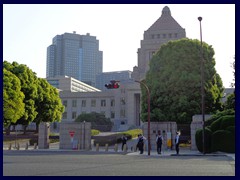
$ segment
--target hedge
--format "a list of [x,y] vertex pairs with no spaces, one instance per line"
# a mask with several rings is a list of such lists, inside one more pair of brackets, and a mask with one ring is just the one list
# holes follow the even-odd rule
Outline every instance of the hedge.
[[[210,153],[211,151],[211,140],[212,132],[209,128],[205,128],[205,153]],[[203,142],[202,144],[203,139],[202,136],[203,138],[202,132],[203,134],[203,129],[199,129],[196,131],[195,138],[196,144],[198,151],[203,152]]]
[[233,115],[225,115],[227,116],[223,116],[219,118],[210,125],[210,127],[213,133],[214,132],[218,130],[224,130],[228,127],[231,126],[235,126],[235,116]]
[[211,148],[212,152],[220,151],[225,152],[234,153],[235,151],[235,134],[231,133],[230,131],[224,130],[218,130],[212,134],[212,143]]

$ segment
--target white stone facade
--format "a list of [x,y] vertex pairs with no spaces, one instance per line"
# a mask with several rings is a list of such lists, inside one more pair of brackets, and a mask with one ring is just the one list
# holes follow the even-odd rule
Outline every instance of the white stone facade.
[[94,112],[101,113],[105,114],[106,117],[111,119],[114,124],[113,130],[117,131],[120,130],[127,130],[130,126],[138,127],[141,125],[140,118],[140,97],[141,91],[140,87],[138,83],[132,82],[133,83],[120,84],[120,89],[112,89],[108,91],[104,92],[80,92],[60,91],[60,97],[65,108],[65,112],[63,114],[62,118],[62,122],[73,122],[77,117],[79,115],[83,113],[89,113]]

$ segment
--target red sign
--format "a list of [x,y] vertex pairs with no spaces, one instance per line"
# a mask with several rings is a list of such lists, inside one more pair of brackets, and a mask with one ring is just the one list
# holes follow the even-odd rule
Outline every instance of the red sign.
[[74,136],[75,132],[76,131],[69,131],[69,133],[71,138]]

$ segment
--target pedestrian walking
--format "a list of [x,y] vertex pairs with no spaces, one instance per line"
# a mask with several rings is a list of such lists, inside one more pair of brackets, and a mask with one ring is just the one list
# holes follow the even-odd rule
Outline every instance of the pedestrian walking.
[[122,138],[121,136],[122,144],[122,152],[125,144],[126,146],[127,138],[124,134],[123,134]]
[[163,135],[162,137],[161,132],[159,132],[156,138],[157,149],[157,153],[160,154],[161,154],[163,139]]
[[179,154],[179,150],[180,136],[180,132],[176,132],[175,143],[176,154],[178,155]]
[[144,141],[147,139],[141,134],[139,134],[138,137],[138,141],[137,146],[140,152],[140,154],[143,154],[144,148]]

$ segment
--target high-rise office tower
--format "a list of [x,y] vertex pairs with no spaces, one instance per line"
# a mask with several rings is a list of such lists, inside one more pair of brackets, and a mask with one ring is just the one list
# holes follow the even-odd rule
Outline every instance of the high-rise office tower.
[[171,11],[170,11],[169,7],[165,6],[162,11],[162,14],[160,18],[151,26],[144,33],[144,38],[141,42],[141,48],[138,49],[138,66],[134,67],[132,75],[133,79],[137,80],[141,80],[145,78],[146,73],[149,69],[149,62],[151,59],[154,53],[157,52],[161,45],[171,40],[175,40],[183,38],[187,37],[186,36],[185,29],[183,29],[171,15]]
[[65,33],[61,35],[57,35],[53,38],[52,43],[47,49],[47,68],[46,77],[49,78],[55,77],[60,75],[63,76],[69,76],[81,81],[92,86],[96,86],[96,75],[102,72],[103,67],[103,62],[102,51],[99,51],[99,42],[95,36],[90,36],[89,32],[85,35],[78,35],[75,31],[72,33]]

